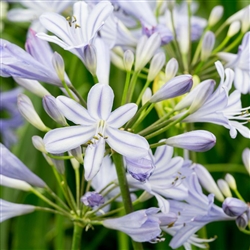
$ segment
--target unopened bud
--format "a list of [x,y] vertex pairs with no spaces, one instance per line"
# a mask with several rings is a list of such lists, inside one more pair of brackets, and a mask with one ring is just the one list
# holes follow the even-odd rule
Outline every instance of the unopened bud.
[[88,193],[84,193],[86,194],[80,198],[82,199],[80,199],[83,204],[92,208],[98,207],[103,204],[104,204],[104,200],[103,196],[96,192],[86,192]]
[[173,10],[175,6],[175,2],[177,1],[174,0],[170,0],[166,1],[167,6],[170,11],[172,11]]
[[82,164],[83,163],[82,150],[81,146],[78,146],[78,147],[71,150],[70,151],[70,152],[75,158],[78,162]]
[[221,6],[215,6],[212,10],[209,17],[208,22],[208,26],[212,27],[213,26],[220,20],[223,14],[224,10],[225,9]]
[[165,73],[166,81],[168,81],[174,77],[175,77],[176,74],[178,70],[178,61],[174,58],[173,58],[169,60],[167,64],[165,69]]
[[215,41],[215,36],[213,32],[209,31],[208,30],[205,34],[204,38],[202,42],[201,56],[201,60],[204,61],[209,57],[213,49]]
[[222,207],[224,211],[227,215],[232,217],[239,216],[245,212],[247,211],[248,207],[246,203],[241,200],[231,197],[227,197],[229,198],[226,198],[222,205]]
[[65,68],[64,61],[61,55],[56,52],[55,51],[52,58],[52,62],[54,69],[55,69],[58,76],[61,81],[64,81],[65,77]]
[[83,56],[85,64],[85,65],[90,72],[93,76],[96,76],[97,62],[96,50],[95,49],[92,45],[86,45],[83,52]]
[[166,60],[165,54],[164,52],[160,52],[156,54],[153,58],[150,64],[149,72],[148,75],[147,80],[149,81],[153,81],[154,79],[160,71],[164,65]]
[[167,82],[154,94],[150,100],[150,102],[154,103],[157,102],[171,98],[182,95],[188,92],[192,87],[193,82],[192,80],[192,76],[187,74],[188,75],[181,75],[173,78]]
[[46,148],[45,150],[45,146],[43,140],[40,136],[33,136],[32,138],[32,142],[35,148],[40,151],[44,153],[47,153]]
[[232,197],[232,194],[229,187],[227,182],[225,180],[221,179],[219,179],[218,181],[217,179],[217,184],[221,191],[225,197]]
[[48,129],[44,124],[35,110],[33,105],[31,101],[28,96],[24,95],[25,94],[21,94],[18,96],[17,103],[18,109],[22,116],[30,123],[35,127],[40,130],[43,131],[48,131]]
[[43,99],[43,105],[44,109],[49,116],[55,121],[61,125],[63,126],[67,126],[67,123],[65,118],[59,109],[56,103],[56,98],[50,95],[45,95]]
[[195,130],[197,131],[193,131],[182,134],[166,139],[165,141],[167,145],[179,148],[182,148],[197,152],[202,152],[210,150],[215,144],[216,142],[216,137],[211,133],[207,131],[203,130]]
[[225,179],[227,183],[232,190],[237,190],[237,187],[235,179],[232,175],[228,173],[227,175],[226,173]]
[[20,180],[8,177],[4,175],[1,175],[0,173],[1,186],[3,186],[7,187],[21,190],[26,191],[30,191],[32,189],[31,184],[30,186],[27,182]]
[[131,50],[127,50],[124,52],[123,59],[124,67],[127,72],[131,71],[134,61],[134,55],[132,51]]
[[34,80],[19,78],[14,78],[15,81],[21,86],[27,90],[31,92],[40,97],[42,97],[46,95],[50,95],[50,94],[38,81]]
[[227,35],[228,37],[232,37],[233,36],[239,32],[240,28],[241,25],[239,21],[234,21],[234,23],[233,21],[229,27],[229,29]]
[[144,93],[142,97],[142,105],[146,104],[148,102],[152,96],[152,92],[150,88],[147,88]]
[[242,214],[236,218],[236,225],[237,225],[239,229],[245,229],[248,224],[249,219],[248,218],[247,214],[245,213]]
[[242,154],[242,158],[244,165],[246,169],[250,176],[250,149],[248,148],[247,148],[245,149],[244,150]]

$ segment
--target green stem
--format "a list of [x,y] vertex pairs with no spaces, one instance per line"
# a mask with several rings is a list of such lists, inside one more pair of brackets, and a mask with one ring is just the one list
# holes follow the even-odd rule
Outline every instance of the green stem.
[[214,55],[218,52],[222,50],[223,47],[224,49],[224,47],[230,39],[229,35],[228,37],[227,35],[226,38],[222,41],[224,42],[220,43],[220,45],[216,48],[213,50],[212,55]]
[[76,186],[76,202],[78,210],[80,207],[80,177],[79,168],[75,169],[75,178],[76,184],[75,182]]
[[41,207],[37,206],[36,205],[35,210],[38,211],[48,212],[60,215],[65,215],[65,214],[53,209],[45,207]]
[[87,103],[86,102],[78,92],[73,86],[70,86],[70,88],[75,95],[77,96],[81,103],[84,107],[87,107]]
[[67,85],[64,79],[62,82],[62,84],[66,91],[68,95],[71,99],[75,100],[75,98],[70,90],[70,89],[72,85],[70,86]]
[[127,71],[126,77],[125,84],[124,88],[123,93],[121,104],[122,105],[124,105],[126,102],[127,95],[128,91],[130,78],[131,74],[131,71],[129,71],[128,73]]
[[151,148],[155,148],[159,146],[166,145],[166,143],[165,142],[162,142],[158,143],[150,144],[150,148],[153,149]]
[[249,230],[241,229],[240,230],[240,231],[246,234],[250,235],[250,231]]
[[224,52],[227,52],[232,50],[235,46],[239,44],[242,39],[244,35],[244,33],[241,33],[228,47],[224,49]]
[[138,98],[136,102],[137,105],[139,105],[141,101],[143,95],[147,88],[151,82],[152,81],[149,81],[147,80]]
[[138,77],[139,71],[138,72],[134,72],[134,73],[130,82],[129,89],[127,95],[126,103],[127,103],[131,102],[133,95],[134,90],[136,85],[136,81]]
[[71,216],[70,214],[60,207],[48,199],[36,190],[33,188],[32,187],[31,192],[32,192],[37,196],[48,204],[50,205],[59,211],[63,214],[67,216],[67,217]]
[[71,250],[80,250],[81,235],[82,233],[83,228],[76,222],[74,224],[73,238]]
[[59,160],[66,160],[74,158],[74,156],[59,156],[53,155],[49,153],[47,153],[47,157],[48,156],[51,158]]
[[[115,152],[113,155],[113,160],[115,164],[117,174],[120,188],[123,202],[126,214],[133,212],[133,206],[131,200],[128,183],[127,182],[125,169],[124,166],[123,156]],[[143,249],[142,245],[141,243],[132,241],[133,246],[134,250],[139,250]]]
[[164,127],[153,133],[146,136],[144,137],[147,139],[153,138],[154,137],[166,131],[171,127],[178,123],[184,119],[188,116],[190,115],[188,111],[187,113],[186,113],[182,116],[176,120],[169,124],[165,127]]
[[245,202],[244,198],[243,198],[237,189],[235,189],[233,190],[236,196],[241,200]]

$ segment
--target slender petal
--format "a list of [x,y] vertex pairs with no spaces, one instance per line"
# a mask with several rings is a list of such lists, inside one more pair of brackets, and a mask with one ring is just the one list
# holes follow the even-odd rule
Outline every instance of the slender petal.
[[46,150],[51,153],[56,154],[64,153],[65,152],[75,148],[85,143],[93,137],[95,133],[95,127],[93,126],[72,126],[70,127],[60,128],[50,131],[45,135],[44,140]]
[[114,96],[113,90],[109,86],[105,84],[100,83],[94,86],[93,86],[89,92],[87,101],[88,111],[91,117],[95,118],[93,119],[107,120],[111,112]]
[[110,146],[112,148],[119,153],[126,157],[128,157],[134,159],[138,159],[143,157],[148,154],[149,146],[147,140],[142,137],[138,135],[134,134],[124,131],[119,130],[109,127],[106,128],[106,133],[107,137],[106,141]]
[[112,124],[112,127],[115,128],[119,128],[123,125],[134,116],[137,110],[137,105],[132,103],[128,103],[130,104],[126,104],[118,108],[111,113],[107,121],[107,123]]

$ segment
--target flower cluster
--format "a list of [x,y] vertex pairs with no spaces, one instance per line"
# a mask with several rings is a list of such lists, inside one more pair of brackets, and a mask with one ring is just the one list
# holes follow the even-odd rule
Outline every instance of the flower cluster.
[[[250,86],[250,37],[249,6],[232,15],[217,30],[218,24],[223,16],[223,6],[215,6],[207,19],[195,16],[197,5],[189,1],[178,4],[173,1],[104,1],[63,1],[19,2],[27,9],[13,8],[6,15],[11,22],[30,22],[24,49],[4,38],[0,39],[1,62],[0,73],[4,80],[11,77],[19,87],[1,93],[0,111],[5,110],[9,113],[1,118],[0,171],[1,185],[32,193],[45,202],[49,207],[14,203],[0,199],[1,213],[1,222],[15,216],[30,213],[36,210],[49,212],[62,216],[64,222],[71,222],[74,227],[72,249],[79,249],[82,230],[100,226],[123,232],[131,237],[134,249],[142,249],[141,242],[159,243],[164,241],[164,234],[171,235],[170,247],[175,249],[181,246],[188,250],[195,246],[205,249],[207,243],[215,239],[201,239],[195,233],[210,222],[234,220],[243,233],[250,234],[250,207],[238,191],[234,177],[230,174],[215,182],[205,163],[199,162],[196,153],[219,149],[222,139],[209,131],[210,126],[203,123],[218,125],[230,134],[229,140],[236,139],[238,132],[243,141],[249,142],[250,132],[248,123],[250,119],[249,104],[245,104],[245,96],[249,102]],[[33,146],[50,167],[55,177],[56,189],[49,179],[37,177],[12,151],[11,146],[20,144],[14,130],[23,125],[23,118],[34,127],[31,140],[26,136],[20,137],[20,141]],[[239,172],[250,173],[250,150],[245,148],[242,157],[246,170],[242,167]],[[237,54],[230,53],[238,48]],[[236,197],[232,197],[231,189]],[[20,152],[26,151],[25,146]]]

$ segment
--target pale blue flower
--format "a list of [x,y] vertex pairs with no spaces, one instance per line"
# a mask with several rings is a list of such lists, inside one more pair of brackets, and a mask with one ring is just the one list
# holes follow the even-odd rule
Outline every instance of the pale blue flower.
[[[45,12],[53,12],[60,13],[62,12],[74,2],[74,0],[70,1],[59,1],[55,0],[47,1],[37,1],[35,2],[31,1],[19,0],[18,3],[20,3],[25,7],[28,9],[18,8],[12,9],[8,12],[8,16],[7,16],[10,21],[17,22],[32,22],[31,27],[33,29],[36,31],[42,31],[44,30],[41,24],[38,19],[40,15],[44,13]],[[16,1],[6,0],[9,2],[18,2]]]
[[242,153],[242,158],[244,165],[246,169],[250,176],[250,148],[245,148]]
[[[26,44],[26,48],[28,53],[21,48],[16,45],[11,43],[4,39],[0,39],[1,64],[0,75],[4,77],[11,77],[22,78],[41,81],[55,85],[62,86],[61,81],[57,75],[55,70],[52,64],[52,60],[53,54],[47,43],[36,38],[34,31],[30,31]],[[69,79],[65,78],[66,84],[70,85]]]
[[28,169],[20,160],[7,149],[4,145],[0,144],[0,160],[1,158],[0,165],[0,175],[1,175],[14,179],[20,180],[28,183],[35,186],[39,187],[44,188],[46,185],[43,180],[42,180]]
[[88,192],[84,194],[81,198],[82,199],[80,199],[83,204],[92,208],[94,208],[98,207],[103,204],[104,204],[104,197],[98,193],[96,192]]
[[129,235],[134,241],[139,242],[153,242],[162,241],[158,238],[160,238],[161,229],[160,228],[161,223],[165,226],[172,223],[176,220],[176,216],[172,213],[164,215],[163,214],[157,215],[157,212],[160,210],[157,208],[148,208],[150,209],[136,211],[122,217],[113,219],[107,219],[103,221],[103,225],[108,228],[118,230],[123,232]]
[[64,17],[56,13],[45,13],[40,17],[40,21],[47,30],[54,34],[53,36],[42,33],[37,34],[38,37],[44,40],[55,43],[62,47],[63,49],[68,50],[80,58],[88,68],[89,58],[85,58],[86,54],[84,52],[86,46],[92,45],[96,52],[97,59],[96,72],[98,79],[104,83],[108,83],[109,67],[109,49],[103,41],[97,35],[107,19],[113,11],[112,5],[106,1],[101,2],[94,6],[91,6],[82,1],[77,1],[73,7],[73,16],[68,20]]
[[0,120],[0,132],[2,140],[5,146],[9,148],[10,147],[15,143],[17,142],[17,138],[14,131],[23,124],[23,120],[22,117],[19,112],[18,113],[16,102],[17,104],[17,96],[22,92],[22,88],[15,88],[15,89],[8,91],[4,92],[0,91],[1,98],[0,105],[0,111],[2,112],[6,112],[8,115],[8,117],[2,117]]
[[63,128],[55,129],[47,133],[44,138],[45,146],[48,152],[56,154],[68,151],[81,145],[88,142],[89,146],[87,147],[84,161],[85,169],[85,177],[88,181],[93,178],[99,170],[101,165],[105,150],[105,142],[107,142],[112,149],[126,157],[137,159],[144,157],[148,153],[149,145],[146,139],[138,135],[125,131],[118,130],[118,129],[134,116],[137,110],[137,105],[132,103],[126,104],[111,112],[114,96],[113,90],[108,85],[99,83],[92,87],[88,95],[87,106],[87,110],[79,104],[71,99],[64,96],[57,97],[57,105],[67,119],[75,123],[80,125]]
[[33,212],[35,210],[35,206],[30,205],[18,204],[10,202],[8,202],[4,200],[0,199],[0,212],[1,210],[0,223],[1,223],[6,220],[13,217],[29,213]]
[[242,43],[239,47],[237,55],[232,53],[222,52],[218,53],[219,58],[220,58],[225,61],[226,61],[226,63],[225,67],[233,69],[235,73],[234,82],[235,88],[241,92],[243,94],[245,94],[250,93],[250,40],[250,32],[247,32],[244,37],[242,41]]

